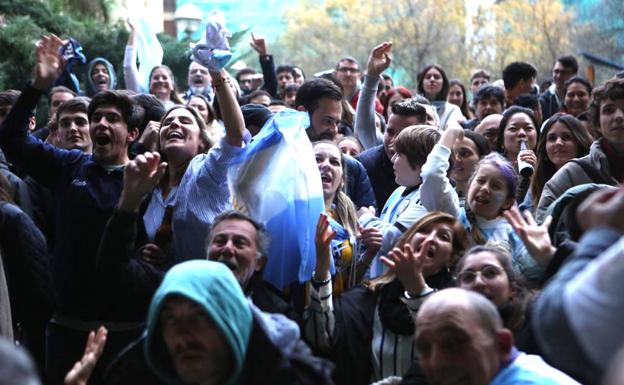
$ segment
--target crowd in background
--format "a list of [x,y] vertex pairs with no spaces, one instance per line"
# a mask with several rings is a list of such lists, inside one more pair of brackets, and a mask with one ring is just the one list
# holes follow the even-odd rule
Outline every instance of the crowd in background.
[[[49,384],[271,384],[624,384],[624,295],[624,189],[624,78],[619,74],[597,86],[580,75],[576,57],[562,54],[553,65],[552,74],[539,74],[529,62],[510,62],[499,75],[476,69],[469,79],[451,79],[440,65],[428,65],[418,74],[416,90],[400,86],[385,71],[392,65],[392,42],[373,47],[366,64],[348,56],[337,58],[333,71],[306,77],[305,63],[276,65],[264,39],[252,35],[251,45],[258,54],[261,73],[247,67],[231,75],[224,68],[229,47],[217,24],[197,46],[210,54],[194,51],[188,70],[188,90],[179,90],[171,70],[161,63],[149,69],[145,82],[137,65],[137,31],[132,24],[123,64],[95,57],[89,64],[84,90],[65,80],[67,42],[51,34],[37,43],[33,80],[21,90],[0,91],[0,336],[0,384],[44,383]],[[300,160],[317,164],[316,185],[322,193],[322,214],[311,219],[315,227],[313,274],[282,287],[262,274],[268,263],[287,263],[270,254],[269,245],[291,242],[237,205],[228,171],[271,124],[279,126],[291,116],[306,116]],[[36,127],[33,110],[42,96],[48,99],[49,118],[45,127]],[[125,89],[115,80],[115,66],[123,65]],[[258,166],[260,172],[281,173]],[[536,79],[551,78],[538,87]]]

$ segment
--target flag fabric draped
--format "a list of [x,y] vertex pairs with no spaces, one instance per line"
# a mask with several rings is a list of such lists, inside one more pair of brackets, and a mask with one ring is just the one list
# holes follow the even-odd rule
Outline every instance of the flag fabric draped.
[[280,112],[267,122],[260,132],[233,163],[229,171],[229,179],[235,208],[239,209],[265,225],[271,237],[267,265],[264,271],[264,279],[279,288],[283,288],[296,281],[303,282],[311,278],[316,259],[315,242],[316,226],[320,213],[324,211],[324,201],[320,176],[311,144],[305,131],[309,124],[308,114],[291,110],[285,110]]
[[138,79],[140,91],[144,93],[149,93],[149,87],[150,81],[149,77],[150,73],[153,68],[162,64],[163,54],[163,49],[156,35],[146,20],[142,17],[135,20],[137,31],[137,56],[140,64],[138,70]]

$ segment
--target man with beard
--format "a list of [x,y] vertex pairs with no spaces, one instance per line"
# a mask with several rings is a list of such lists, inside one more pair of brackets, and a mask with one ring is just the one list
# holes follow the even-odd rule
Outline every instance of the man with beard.
[[208,69],[195,61],[191,61],[188,71],[188,82],[189,88],[184,95],[184,99],[189,100],[194,95],[204,95],[211,103],[214,97],[214,92],[211,84],[212,80],[210,75]]
[[[310,125],[306,130],[310,141],[329,140],[334,141],[339,133],[338,128],[342,114],[342,93],[339,87],[328,79],[316,78],[306,82],[298,89],[295,99],[296,110],[309,113]],[[347,179],[346,193],[357,207],[367,207],[372,206],[377,207],[370,181],[362,164],[354,158],[345,155],[348,180]]]
[[562,56],[557,59],[552,71],[553,79],[553,84],[544,92],[539,97],[539,101],[541,105],[543,117],[544,121],[560,111],[564,96],[565,84],[567,81],[578,73],[578,62],[574,56]]

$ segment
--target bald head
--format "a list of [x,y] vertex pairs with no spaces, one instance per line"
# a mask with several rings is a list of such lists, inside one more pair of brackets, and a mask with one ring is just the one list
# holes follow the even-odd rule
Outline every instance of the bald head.
[[508,361],[513,343],[513,338],[510,331],[503,328],[501,319],[495,306],[482,295],[461,289],[446,289],[430,296],[421,307],[416,318],[416,345],[420,358],[420,363],[429,383],[433,385],[439,384],[460,383],[474,385],[490,383],[500,368],[502,363]]
[[458,317],[460,321],[469,318],[474,320],[491,335],[493,335],[504,327],[500,316],[496,308],[491,301],[482,295],[471,291],[455,288],[451,289],[443,290],[433,295],[421,306],[416,322],[427,322],[433,318],[437,318],[445,316]]
[[498,133],[499,126],[503,116],[502,114],[490,114],[483,119],[474,129],[475,132],[485,137],[489,144],[491,149],[496,148],[496,140]]

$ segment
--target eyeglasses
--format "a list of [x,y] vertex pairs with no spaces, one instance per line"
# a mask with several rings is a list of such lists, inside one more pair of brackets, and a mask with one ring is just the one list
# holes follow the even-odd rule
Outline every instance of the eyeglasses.
[[554,69],[553,72],[553,74],[567,75],[572,73],[572,71],[567,69]]
[[485,265],[482,269],[478,271],[468,270],[462,272],[457,276],[457,280],[462,284],[469,285],[474,283],[479,273],[483,279],[489,281],[496,279],[498,276],[502,274],[503,270],[497,266],[491,265]]
[[360,70],[356,68],[342,67],[341,67],[336,70],[339,72],[359,73],[360,71]]

